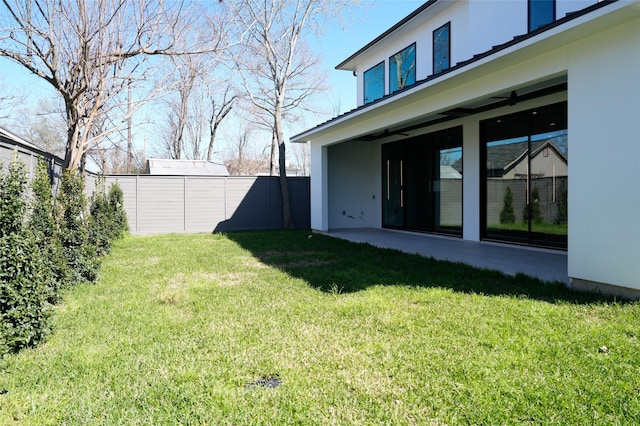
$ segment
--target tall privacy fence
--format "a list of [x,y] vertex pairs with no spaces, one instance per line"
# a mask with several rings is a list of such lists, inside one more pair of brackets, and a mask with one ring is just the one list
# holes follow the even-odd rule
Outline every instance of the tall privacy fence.
[[52,186],[56,189],[61,177],[63,160],[60,158],[39,148],[0,128],[0,163],[6,166],[12,162],[15,155],[26,166],[26,170],[29,179],[32,179],[35,173],[36,167],[40,158],[44,159],[48,163]]
[[[107,188],[112,182],[117,182],[123,191],[125,208],[131,233],[135,234],[188,233],[241,230],[282,229],[282,219],[281,196],[278,177],[236,177],[120,175],[106,177]],[[294,226],[298,228],[310,228],[310,190],[308,177],[288,177],[291,206]]]
[[[282,229],[281,195],[278,177],[161,176],[143,175],[114,175],[105,177],[106,188],[117,181],[123,191],[125,208],[131,233],[136,234],[186,233],[241,230]],[[17,153],[18,159],[25,164],[29,178],[33,178],[39,157],[47,161],[54,191],[60,182],[63,160],[0,128],[0,161],[5,165],[9,164]],[[301,228],[310,228],[310,190],[308,177],[288,177],[291,205],[294,227]],[[97,176],[89,174],[86,179],[86,194],[91,195],[96,187]]]

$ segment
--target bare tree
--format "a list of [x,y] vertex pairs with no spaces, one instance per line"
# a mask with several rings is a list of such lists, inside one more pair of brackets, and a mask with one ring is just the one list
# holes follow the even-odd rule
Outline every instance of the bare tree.
[[236,176],[253,176],[258,175],[268,162],[268,156],[265,150],[261,152],[256,151],[256,147],[251,144],[251,138],[254,128],[250,125],[240,129],[235,140],[235,144],[230,145],[227,149],[225,155],[225,165],[230,174]]
[[294,118],[294,114],[304,108],[309,108],[308,102],[312,95],[323,89],[323,79],[318,71],[319,57],[306,47],[304,37],[312,32],[321,30],[321,21],[337,14],[339,9],[350,2],[335,0],[301,0],[293,1],[271,0],[258,1],[250,0],[239,0],[234,2],[236,19],[239,27],[247,30],[247,38],[243,54],[234,57],[239,73],[248,96],[253,105],[262,112],[259,116],[270,127],[272,136],[272,150],[271,173],[275,175],[275,153],[278,151],[283,218],[283,227],[288,228],[293,227],[285,163],[285,143],[283,131],[283,122]]
[[23,135],[26,139],[47,151],[59,156],[63,156],[66,139],[66,124],[64,118],[64,113],[61,106],[51,99],[44,98],[40,100],[38,104],[35,108],[26,106],[15,110],[12,115],[13,119],[11,124],[16,133]]
[[[198,2],[130,0],[47,0],[13,2],[9,0],[2,0],[0,7],[0,55],[9,58],[49,83],[64,101],[67,132],[64,167],[68,169],[77,169],[81,167],[84,156],[93,144],[118,128],[103,128],[97,133],[95,124],[100,115],[116,111],[122,124],[137,108],[127,108],[127,100],[121,99],[132,81],[142,81],[137,88],[142,90],[154,68],[148,65],[150,56],[206,52],[220,48],[220,36],[226,32],[216,27],[210,29],[210,38],[204,41],[190,36],[191,32],[208,16],[205,9],[194,10]],[[187,40],[191,43],[187,49],[176,49],[177,39]],[[212,6],[209,11],[218,7]]]
[[209,123],[209,139],[207,151],[207,160],[211,162],[214,151],[213,149],[216,136],[220,125],[225,118],[232,110],[234,103],[238,96],[235,94],[231,94],[231,85],[227,85],[221,99],[217,100],[214,95],[210,95],[209,99],[210,103],[210,111],[208,125]]
[[189,117],[189,101],[193,91],[195,82],[202,71],[202,63],[200,57],[192,55],[186,56],[178,56],[172,59],[175,65],[177,76],[175,86],[178,97],[170,102],[170,106],[171,112],[169,116],[169,124],[171,131],[170,135],[172,147],[172,158],[177,159],[181,159],[183,154],[185,131]]
[[19,96],[15,93],[7,90],[3,81],[4,76],[0,73],[0,120],[5,120],[9,118],[14,110],[15,106],[19,104],[21,100]]
[[299,143],[293,144],[293,151],[297,166],[298,166],[299,172],[302,176],[310,176],[310,142],[306,142],[304,143]]
[[[172,159],[200,159],[206,157],[210,161],[213,155],[213,148],[219,127],[225,118],[231,111],[237,96],[228,76],[221,77],[216,71],[218,63],[218,58],[211,55],[192,55],[173,58],[173,66],[172,73],[175,77],[175,81],[168,86],[173,88],[166,103],[168,112],[163,125],[164,129],[163,135],[165,151]],[[205,147],[205,138],[207,142]]]

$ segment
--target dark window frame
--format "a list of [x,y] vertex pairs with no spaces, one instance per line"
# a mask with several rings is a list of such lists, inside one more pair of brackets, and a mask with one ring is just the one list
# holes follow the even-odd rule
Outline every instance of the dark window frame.
[[[432,37],[432,70],[434,75],[438,74],[447,70],[451,67],[451,21],[450,21],[433,30]],[[447,44],[446,57],[447,63],[446,67],[437,66],[436,62],[437,58],[436,53],[436,41],[437,34],[445,28],[447,28],[447,38],[446,42]]]
[[[383,60],[370,68],[363,73],[363,104],[365,105],[373,102],[385,96],[385,88],[386,70],[385,61]],[[367,74],[377,68],[381,66],[382,64],[382,95],[373,99],[369,100],[367,98]]]
[[552,6],[552,17],[551,21],[540,24],[533,22],[533,17],[532,10],[536,2],[537,3],[543,3],[538,0],[527,0],[527,12],[528,14],[527,19],[528,31],[531,32],[545,25],[547,25],[553,22],[557,19],[557,0],[542,0],[546,3],[550,3]]
[[568,130],[568,101],[564,101],[556,102],[512,113],[503,114],[482,120],[478,123],[480,132],[479,144],[478,144],[480,163],[480,177],[479,181],[480,209],[479,219],[480,239],[484,241],[493,241],[519,244],[536,247],[541,247],[566,251],[568,244],[568,234],[563,241],[554,241],[550,239],[540,239],[529,229],[526,236],[509,235],[508,233],[498,236],[494,233],[488,231],[487,226],[487,204],[488,200],[487,179],[487,148],[488,138],[487,123],[494,122],[499,122],[506,118],[518,118],[522,119],[527,116],[527,123],[522,134],[513,137],[527,137],[530,144],[532,136],[536,130],[531,117],[541,111],[548,111],[557,108],[563,108],[564,112],[562,113],[563,121],[561,126]]
[[[388,93],[390,94],[394,93],[414,84],[415,84],[416,80],[417,53],[416,42],[413,43],[404,48],[390,56],[388,60],[389,66],[389,78]],[[406,84],[402,87],[392,88],[392,81],[393,83],[392,74],[392,60],[395,64],[395,57],[411,48],[413,48],[413,69],[412,73],[413,75],[413,79],[411,83]]]

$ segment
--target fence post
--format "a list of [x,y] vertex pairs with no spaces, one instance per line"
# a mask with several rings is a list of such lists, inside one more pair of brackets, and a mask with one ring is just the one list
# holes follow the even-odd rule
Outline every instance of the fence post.
[[187,175],[183,176],[183,231],[186,232],[187,230],[187,204],[188,200],[187,187],[188,187],[187,182]]
[[139,182],[140,176],[136,174],[135,179],[135,210],[136,212],[135,217],[136,223],[135,227],[137,233],[139,230],[139,217],[140,195]]

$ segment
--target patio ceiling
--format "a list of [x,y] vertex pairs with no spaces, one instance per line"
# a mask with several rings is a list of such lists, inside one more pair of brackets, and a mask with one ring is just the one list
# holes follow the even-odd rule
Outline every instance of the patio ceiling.
[[372,141],[396,135],[410,136],[410,132],[435,124],[452,120],[497,108],[516,105],[517,103],[567,90],[567,76],[558,77],[513,89],[509,89],[461,104],[443,111],[435,111],[403,123],[394,127],[387,127],[375,129],[371,132],[351,139],[361,141]]

